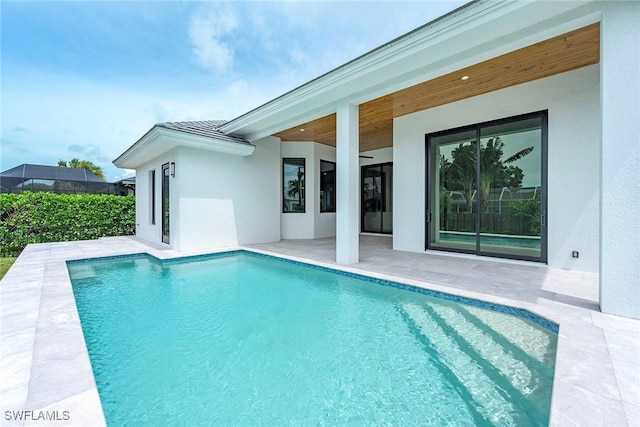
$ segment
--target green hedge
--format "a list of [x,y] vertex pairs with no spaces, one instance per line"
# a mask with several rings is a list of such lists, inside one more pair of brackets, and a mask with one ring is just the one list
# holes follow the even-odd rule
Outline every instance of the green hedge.
[[135,196],[100,195],[96,194],[57,194],[42,192],[32,193],[26,192],[22,194],[0,194],[0,256],[18,255],[27,244],[38,243],[95,239],[100,237],[135,234]]

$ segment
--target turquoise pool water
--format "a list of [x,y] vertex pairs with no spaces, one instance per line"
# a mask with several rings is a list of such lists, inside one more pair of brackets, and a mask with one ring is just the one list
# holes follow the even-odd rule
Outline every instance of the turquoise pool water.
[[[540,238],[521,237],[506,235],[502,236],[498,235],[491,235],[481,234],[481,245],[502,246],[520,248],[525,248],[540,249]],[[472,233],[450,232],[444,232],[440,231],[439,236],[440,240],[450,242],[457,242],[475,244],[476,242],[476,235]]]
[[498,306],[488,311],[481,303],[423,291],[411,291],[406,286],[371,280],[239,251],[228,255],[164,262],[145,256],[68,263],[85,338],[108,425],[243,425],[378,425],[535,426],[548,424],[557,336],[555,326],[525,312]]

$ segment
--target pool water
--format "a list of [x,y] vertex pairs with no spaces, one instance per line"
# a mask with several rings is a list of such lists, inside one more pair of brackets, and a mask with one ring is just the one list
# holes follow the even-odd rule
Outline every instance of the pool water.
[[240,251],[228,255],[164,262],[145,256],[68,263],[81,323],[108,425],[376,425],[535,426],[548,424],[557,336],[553,329],[526,318],[482,308],[479,303],[465,304],[322,269]]
[[[530,236],[496,235],[498,234],[485,234],[481,233],[481,244],[487,246],[496,246],[522,248],[540,249],[541,241],[540,237]],[[439,231],[439,239],[448,242],[454,242],[474,244],[476,243],[476,233],[456,232],[447,232]]]

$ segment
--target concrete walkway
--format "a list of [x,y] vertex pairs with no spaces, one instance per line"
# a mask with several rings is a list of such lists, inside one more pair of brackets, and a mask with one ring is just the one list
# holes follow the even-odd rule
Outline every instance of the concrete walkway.
[[[640,426],[640,321],[602,314],[597,309],[598,288],[596,275],[551,269],[543,265],[448,255],[411,253],[391,250],[391,238],[375,236],[361,236],[360,245],[361,262],[347,267],[335,266],[335,239],[326,239],[282,242],[252,246],[248,249],[314,263],[491,302],[527,309],[560,324],[552,407],[551,426]],[[144,243],[134,238],[118,237],[89,241],[31,245],[26,248],[0,284],[0,425],[35,425],[90,426],[104,425],[104,418],[76,308],[65,260],[146,252],[161,259],[191,255]],[[43,417],[54,417],[49,421],[43,421]]]

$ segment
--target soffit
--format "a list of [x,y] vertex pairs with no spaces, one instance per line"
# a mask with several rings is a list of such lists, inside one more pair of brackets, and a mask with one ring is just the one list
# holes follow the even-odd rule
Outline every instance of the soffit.
[[[600,27],[598,22],[578,29],[447,74],[361,104],[359,117],[360,133],[360,152],[392,146],[393,134],[393,118],[408,114],[543,78],[598,63],[600,51]],[[336,115],[332,114],[309,122],[304,123],[275,134],[284,141],[313,141],[332,146],[336,145]],[[469,76],[468,80],[462,81],[461,76]]]

